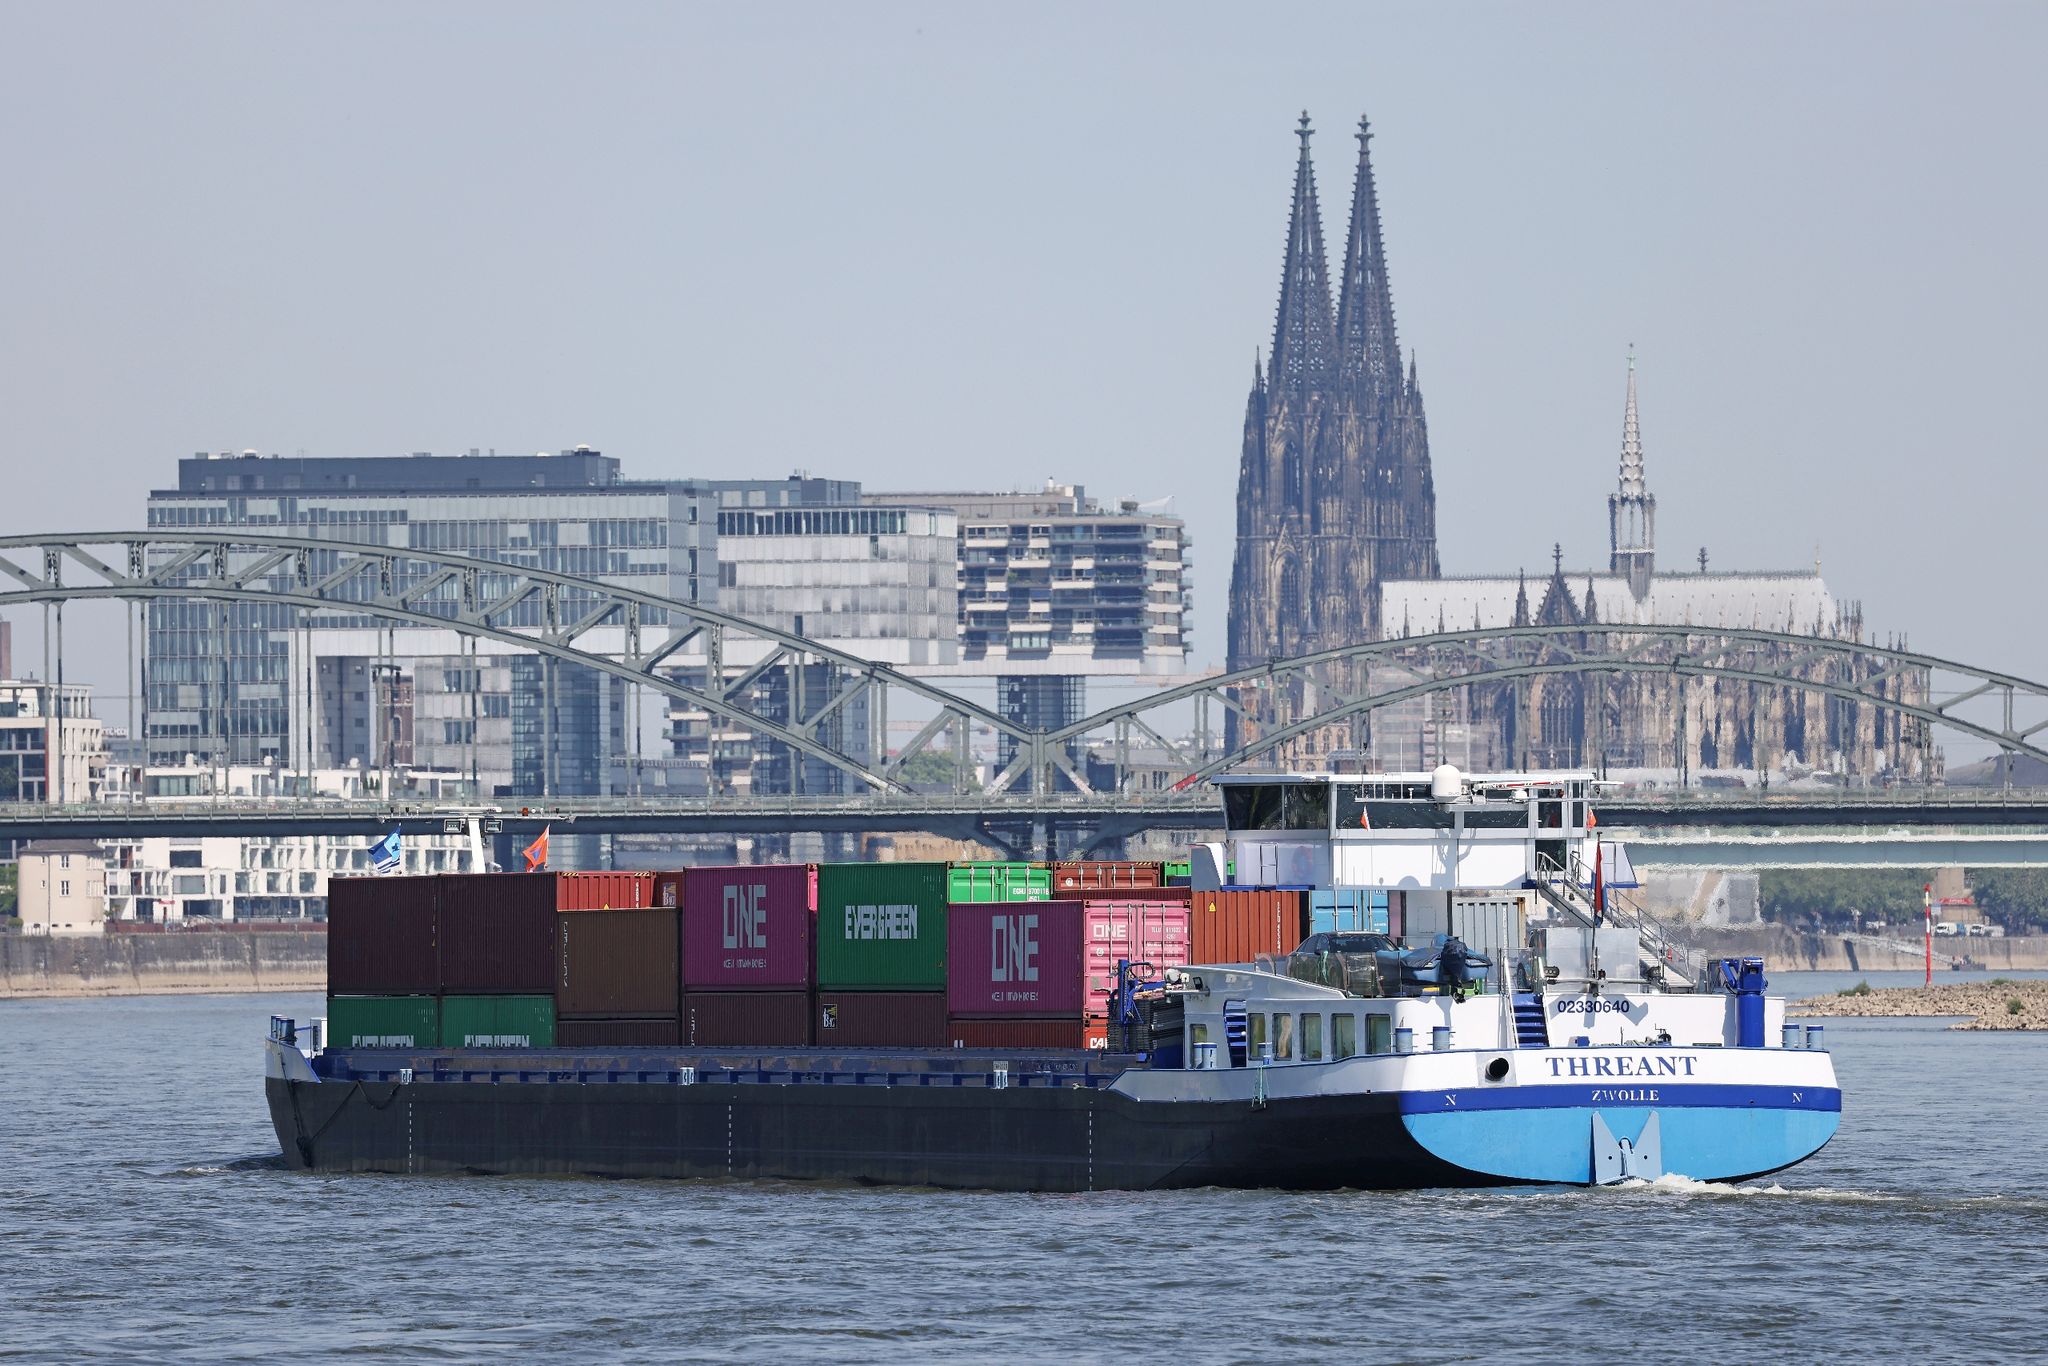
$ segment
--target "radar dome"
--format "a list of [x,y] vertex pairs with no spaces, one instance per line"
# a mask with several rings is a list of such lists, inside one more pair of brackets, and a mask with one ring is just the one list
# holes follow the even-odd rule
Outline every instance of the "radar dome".
[[1463,779],[1459,770],[1448,762],[1438,766],[1431,774],[1431,796],[1433,800],[1442,803],[1454,802],[1463,795]]

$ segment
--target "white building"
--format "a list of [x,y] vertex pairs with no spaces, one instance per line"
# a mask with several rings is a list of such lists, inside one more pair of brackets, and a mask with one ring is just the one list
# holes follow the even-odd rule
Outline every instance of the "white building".
[[85,840],[40,840],[24,846],[18,856],[18,910],[24,933],[46,935],[103,934],[106,914],[105,877],[100,846]]
[[[226,920],[323,919],[329,877],[373,874],[369,838],[358,836],[149,838],[108,841],[104,851],[104,915],[112,919],[173,922],[191,919]],[[483,871],[467,836],[404,827],[401,838],[402,872],[411,874]]]
[[[0,801],[79,803],[99,801],[105,793],[108,763],[107,737],[102,723],[92,715],[90,688],[82,685],[58,685],[31,680],[0,680]],[[54,767],[48,757],[53,749],[61,756]],[[49,780],[53,766],[58,776],[55,788]]]

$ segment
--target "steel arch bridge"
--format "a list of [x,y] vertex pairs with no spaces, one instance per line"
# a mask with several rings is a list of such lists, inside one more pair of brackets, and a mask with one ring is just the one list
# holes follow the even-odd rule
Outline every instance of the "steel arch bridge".
[[[806,638],[702,606],[592,579],[489,559],[304,536],[165,528],[0,538],[0,606],[43,604],[59,608],[68,601],[196,599],[286,606],[304,618],[349,618],[447,630],[599,670],[731,721],[759,738],[785,745],[883,793],[907,791],[903,765],[949,741],[957,789],[966,793],[971,729],[980,726],[1014,742],[1015,759],[977,789],[995,805],[1068,789],[1144,802],[1132,745],[1155,747],[1180,774],[1175,791],[1264,758],[1298,736],[1432,693],[1554,675],[1658,675],[1727,680],[1831,696],[1986,740],[2006,755],[2048,760],[2048,684],[1901,649],[1759,629],[1589,624],[1446,632],[1348,646],[1201,679],[1048,731],[1024,727],[937,684]],[[1285,689],[1310,690],[1315,700],[1299,717],[1228,746],[1216,721],[1234,716],[1253,728],[1262,695]],[[892,698],[928,720],[893,756],[886,752],[886,722]],[[1941,699],[1889,695],[1900,678],[1915,673],[1953,679],[1955,690]],[[868,724],[852,745],[833,723],[858,705]],[[1800,674],[1828,664],[1855,665],[1848,681]],[[1079,751],[1091,742],[1109,761],[1091,768]],[[762,685],[776,675],[781,703],[766,705]]]

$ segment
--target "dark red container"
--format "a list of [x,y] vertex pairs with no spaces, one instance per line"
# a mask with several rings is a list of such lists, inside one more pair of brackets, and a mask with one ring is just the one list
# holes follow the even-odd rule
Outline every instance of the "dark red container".
[[1085,1046],[1086,1029],[1079,1018],[1068,1020],[1038,1019],[995,1019],[954,1017],[949,1023],[953,1047],[969,1049],[1079,1049]]
[[433,995],[440,991],[438,932],[439,879],[431,876],[333,877],[328,888],[327,982],[330,995]]
[[808,1047],[812,1039],[812,995],[806,991],[775,992],[742,991],[738,992],[693,992],[686,994],[682,1015],[682,1042],[685,1046],[755,1048]]
[[658,1018],[558,1018],[556,1025],[556,1046],[563,1047],[668,1047],[680,1044],[680,1024],[677,1015]]
[[942,992],[821,992],[816,996],[815,1043],[820,1048],[841,1047],[858,1048],[877,1047],[945,1048],[951,1045],[946,994]]
[[1194,892],[1191,904],[1189,962],[1197,964],[1250,963],[1257,955],[1291,953],[1306,935],[1310,921],[1310,893],[1300,890],[1230,889]]
[[955,903],[948,907],[948,1007],[953,1017],[1080,1017],[1083,1009],[1084,933],[1082,902],[1068,900],[1030,903]]
[[675,1018],[680,1005],[679,912],[657,908],[637,910],[564,910],[559,912],[557,964],[554,992],[558,1017],[570,1015],[623,1017],[656,1015]]
[[654,884],[651,904],[656,906],[680,908],[682,904],[683,871],[670,871],[653,873]]
[[1157,889],[1163,882],[1163,865],[1157,862],[1117,861],[1063,861],[1053,865],[1052,883],[1055,896],[1078,890],[1135,889]]
[[450,995],[553,995],[558,971],[556,893],[556,878],[548,873],[449,874],[439,877],[441,990]]
[[682,980],[685,991],[788,991],[808,988],[812,984],[814,923],[817,903],[816,865],[764,865],[693,868],[684,872],[682,904]]
[[556,874],[556,905],[558,910],[613,910],[643,908],[654,905],[655,875],[648,873],[606,872],[566,872]]

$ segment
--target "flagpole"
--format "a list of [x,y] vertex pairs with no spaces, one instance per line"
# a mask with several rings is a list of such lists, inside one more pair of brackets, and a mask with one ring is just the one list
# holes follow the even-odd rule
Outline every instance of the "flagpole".
[[1925,985],[1931,988],[1932,962],[1932,906],[1931,883],[1923,886],[1923,899],[1925,938]]

